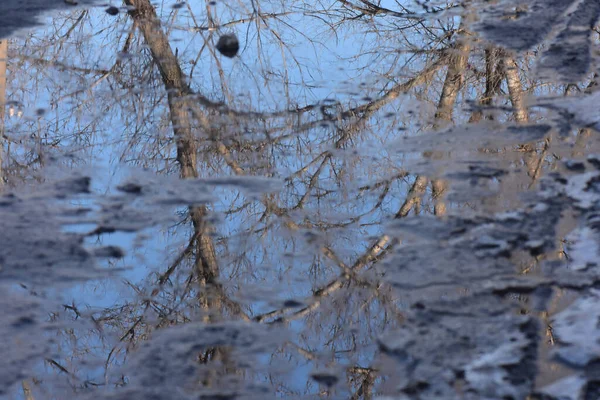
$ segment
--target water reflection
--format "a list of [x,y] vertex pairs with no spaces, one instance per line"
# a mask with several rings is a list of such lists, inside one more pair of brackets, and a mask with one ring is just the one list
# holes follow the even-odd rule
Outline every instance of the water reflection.
[[[598,254],[584,254],[578,241],[594,241],[595,160],[582,161],[597,148],[592,132],[598,120],[585,108],[597,82],[590,60],[577,61],[576,71],[557,68],[551,61],[562,42],[554,42],[539,69],[537,56],[551,27],[540,26],[529,41],[499,37],[498,9],[516,30],[529,10],[498,2],[489,10],[475,1],[460,7],[440,2],[370,2],[334,1],[320,4],[263,2],[152,3],[148,0],[125,0],[122,5],[60,12],[28,36],[0,41],[0,118],[2,125],[3,238],[0,277],[13,290],[46,303],[28,328],[11,322],[7,337],[25,332],[24,347],[38,335],[53,336],[19,363],[27,373],[8,371],[0,392],[27,398],[228,398],[319,397],[370,399],[383,394],[402,398],[523,398],[570,372],[549,360],[546,353],[555,345],[551,317],[577,297],[563,288],[580,290],[595,283],[595,269],[583,276],[564,269],[566,259],[589,260],[572,271],[590,269]],[[573,235],[579,214],[588,216],[587,236]],[[597,39],[589,28],[579,45]],[[555,40],[571,40],[568,29]],[[223,43],[234,34],[240,45]],[[79,281],[65,290],[68,277]]]

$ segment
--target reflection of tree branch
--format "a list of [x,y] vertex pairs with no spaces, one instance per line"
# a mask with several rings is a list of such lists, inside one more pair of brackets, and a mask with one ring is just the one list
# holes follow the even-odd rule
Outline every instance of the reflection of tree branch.
[[89,11],[85,10],[80,13],[80,14],[76,20],[73,24],[61,38],[61,42],[69,38],[75,29],[81,22],[88,12]]
[[62,372],[70,376],[73,376],[73,374],[65,367],[53,359],[47,358],[44,360],[47,362],[58,369]]
[[375,112],[399,97],[403,93],[405,93],[416,87],[425,83],[430,80],[434,73],[444,66],[448,55],[447,51],[442,51],[440,57],[435,61],[426,67],[415,76],[402,83],[395,85],[379,98],[365,104],[342,112],[340,116],[344,119],[359,116],[359,115],[363,118],[370,116]]
[[308,187],[307,187],[303,196],[298,202],[292,209],[296,210],[297,209],[301,209],[308,198],[308,197],[316,185],[319,177],[323,170],[326,164],[330,159],[332,155],[330,152],[322,161],[318,168],[312,175],[309,181]]
[[[346,374],[355,376],[357,375],[362,377],[362,381],[358,389],[351,398],[353,400],[362,398],[367,399],[371,399],[371,393],[374,383],[375,375],[379,373],[379,370],[374,368],[368,368],[357,366],[345,367]],[[306,349],[293,342],[288,341],[286,344],[293,347],[300,355],[310,361],[314,361],[319,359],[319,356],[313,352]]]
[[529,188],[533,187],[536,183],[541,175],[543,164],[545,160],[550,146],[550,142],[551,138],[547,137],[544,142],[541,154],[537,158],[537,162],[533,163],[533,159],[532,162],[533,170],[531,176],[531,181],[529,185]]
[[[346,266],[333,252],[329,247],[322,247],[323,254],[334,261],[343,271],[339,277],[313,293],[308,305],[294,312],[288,316],[283,316],[288,312],[292,310],[291,308],[283,308],[259,315],[253,318],[258,322],[263,322],[277,317],[277,321],[287,321],[303,317],[318,308],[321,304],[322,299],[329,296],[342,288],[345,283],[364,267],[370,263],[377,261],[391,250],[398,242],[387,235],[381,235],[362,256],[357,259],[351,267]],[[418,175],[407,196],[407,198],[396,214],[394,218],[403,218],[407,216],[411,209],[416,208],[420,202],[420,197],[425,190],[427,185],[427,179]]]
[[447,184],[444,180],[438,179],[433,179],[431,183],[432,195],[434,202],[434,215],[438,216],[442,216],[446,214],[446,205],[443,199],[445,195],[447,188]]
[[69,71],[80,72],[85,74],[102,75],[108,74],[112,70],[79,67],[70,65],[54,60],[47,60],[42,58],[30,56],[21,52],[11,51],[9,53],[9,57],[13,58],[17,58],[21,60],[30,62],[34,65],[40,65],[46,67],[54,67],[62,71]]
[[[447,10],[458,7],[458,5],[449,5],[445,8],[435,9],[427,9],[425,14],[419,14],[412,12],[401,5],[399,5],[403,8],[404,12],[395,11],[366,0],[360,0],[363,6],[356,5],[347,0],[337,0],[350,9],[358,11],[365,15],[372,16],[383,15],[406,19],[424,19],[435,15]],[[397,2],[395,3],[399,4],[401,3]]]
[[[308,13],[309,12],[292,12],[270,13],[261,13],[247,18],[243,18],[230,21],[219,25],[201,26],[195,26],[191,28],[175,27],[180,30],[196,32],[214,31],[218,31],[229,27],[237,25],[264,19],[280,18],[280,17],[298,14],[305,15],[315,13],[313,14],[318,14],[319,10]],[[324,9],[323,12],[327,12]]]
[[[281,316],[292,309],[284,308],[272,311],[268,313],[256,316],[254,320],[258,322],[263,322],[270,319],[279,317],[277,321],[288,321],[303,317],[318,308],[321,304],[322,299],[327,297],[341,289],[347,280],[351,278],[351,274],[355,274],[369,263],[377,259],[386,252],[390,239],[386,234],[375,242],[362,256],[358,258],[352,266],[348,268],[344,268],[344,272],[339,277],[323,287],[314,292],[312,297],[309,302],[310,304],[294,312],[285,318]],[[331,254],[327,250],[327,248],[323,248],[325,255]]]
[[[130,13],[138,25],[143,34],[161,74],[162,80],[168,95],[168,102],[173,130],[177,146],[177,159],[180,169],[180,175],[184,179],[197,177],[197,150],[191,124],[191,117],[186,96],[193,92],[185,82],[177,57],[173,54],[167,36],[156,26],[160,24],[153,7],[148,0],[126,0],[127,4],[136,7]],[[229,298],[224,289],[217,281],[220,273],[209,225],[206,220],[207,206],[190,206],[189,211],[194,228],[194,233],[187,247],[160,278],[159,283],[164,283],[172,273],[177,266],[191,250],[194,245],[196,251],[195,270],[196,274],[207,293],[203,293],[201,299],[202,305],[210,309],[212,304],[220,304],[226,307],[235,315],[239,316],[243,319],[249,320],[239,304]],[[204,115],[196,112],[194,114],[206,130],[209,126]],[[232,167],[241,171],[234,163]]]
[[[351,132],[355,131],[359,125],[377,111],[403,93],[427,81],[443,65],[446,58],[443,51],[441,57],[416,76],[401,84],[395,86],[389,90],[380,98],[363,105],[341,112],[341,119],[359,117],[356,121],[340,130],[342,135],[336,142],[335,147],[340,148],[352,137]],[[317,179],[325,164],[332,156],[331,152],[327,151],[318,155],[307,165],[288,177],[286,181],[306,171],[310,165],[317,162],[319,158],[324,157],[317,171],[312,175],[307,189],[304,195],[293,209],[301,208],[308,196],[311,190],[317,184]],[[215,143],[216,149],[236,175],[241,175],[246,173],[231,156],[228,148],[214,135],[210,135],[210,139]],[[266,208],[265,213],[270,211],[280,217],[287,214],[288,210],[275,205],[265,198],[264,202]],[[295,132],[299,132],[318,125],[326,120],[325,119],[318,121],[313,121],[305,125],[296,127]],[[403,214],[417,205],[417,198],[413,196],[407,204],[401,210]],[[192,106],[192,111],[198,120],[205,119],[197,107]],[[296,230],[299,226],[287,217],[285,225]]]
[[158,280],[159,285],[163,285],[170,277],[180,263],[188,256],[193,252],[194,241],[198,238],[194,234],[190,239],[189,243],[186,247],[171,264],[167,271],[160,276]]

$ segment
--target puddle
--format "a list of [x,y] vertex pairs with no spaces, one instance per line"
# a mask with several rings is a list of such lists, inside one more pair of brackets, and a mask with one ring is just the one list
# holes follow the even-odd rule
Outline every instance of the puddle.
[[597,102],[599,6],[595,0],[473,1],[458,5],[440,1],[337,1],[310,3],[124,0],[120,2],[4,0],[0,8],[0,228],[0,330],[6,339],[0,347],[0,397],[26,399],[258,399],[283,398],[398,399],[576,399],[597,397],[599,264],[600,169]]

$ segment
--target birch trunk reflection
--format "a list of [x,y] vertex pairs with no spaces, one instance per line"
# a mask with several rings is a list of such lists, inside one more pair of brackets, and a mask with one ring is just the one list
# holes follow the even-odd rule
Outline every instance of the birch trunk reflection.
[[[177,159],[182,179],[198,178],[197,151],[198,137],[211,128],[205,118],[199,122],[201,132],[198,132],[196,127],[192,126],[193,116],[190,111],[189,96],[193,94],[186,82],[177,57],[172,50],[166,34],[162,29],[161,24],[152,5],[149,0],[126,0],[127,5],[135,7],[130,13],[142,33],[160,73],[168,98],[168,104],[173,132],[177,148]],[[196,277],[200,286],[198,299],[206,322],[222,319],[221,312],[224,296],[218,280],[220,272],[210,226],[207,220],[208,208],[203,206],[189,206],[189,213],[194,229],[192,240],[195,244],[194,268]],[[216,347],[205,350],[197,356],[200,364],[214,364],[216,368],[206,371],[200,378],[200,384],[207,387],[216,387],[220,377],[237,373],[236,369],[232,367],[230,352],[227,348]]]
[[[136,8],[130,12],[141,31],[152,54],[153,59],[159,69],[168,98],[168,103],[172,127],[177,148],[177,160],[180,170],[180,176],[184,179],[198,178],[197,165],[197,150],[196,139],[191,122],[192,118],[187,103],[192,92],[186,82],[177,58],[171,48],[167,37],[161,28],[161,24],[151,3],[147,0],[127,0],[126,4]],[[211,233],[210,224],[206,221],[207,213],[207,206],[191,206],[189,212],[194,228],[194,236],[196,243],[196,273],[203,287],[215,285],[219,272],[215,249]]]
[[[464,16],[457,33],[460,36],[456,43],[450,50],[450,55],[448,58],[448,66],[437,109],[435,116],[434,129],[438,129],[449,124],[453,123],[454,108],[455,108],[458,96],[464,84],[466,71],[471,50],[471,45],[468,33],[465,28],[468,25],[465,19],[469,16]],[[431,183],[432,195],[434,202],[434,214],[438,216],[442,216],[446,214],[446,205],[444,201],[444,196],[447,189],[448,183],[441,179],[433,179]]]

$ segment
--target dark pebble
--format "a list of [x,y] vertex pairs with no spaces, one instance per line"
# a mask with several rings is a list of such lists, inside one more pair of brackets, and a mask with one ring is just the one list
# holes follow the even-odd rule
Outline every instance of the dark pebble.
[[232,34],[226,34],[221,36],[218,41],[216,45],[217,50],[222,54],[228,58],[232,58],[238,53],[239,49],[239,42],[236,36]]
[[105,9],[105,11],[108,14],[112,16],[115,16],[119,14],[119,8],[112,6],[109,7]]

